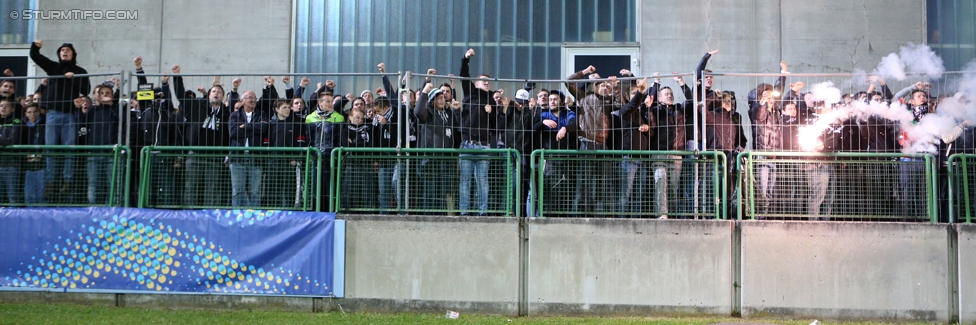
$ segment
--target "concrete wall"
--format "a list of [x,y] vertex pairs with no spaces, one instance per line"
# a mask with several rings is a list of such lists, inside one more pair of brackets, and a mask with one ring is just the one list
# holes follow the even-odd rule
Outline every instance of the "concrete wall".
[[655,0],[641,2],[638,24],[642,53],[642,73],[679,71],[691,73],[704,53],[716,49],[721,51],[708,63],[711,70],[727,72],[779,72],[779,62],[785,60],[791,64],[791,71],[813,73],[838,72],[850,72],[856,69],[870,71],[875,68],[882,57],[897,50],[907,42],[924,43],[926,39],[926,9],[924,0],[899,1],[896,5],[888,1],[878,0],[703,0],[682,2]]
[[976,225],[970,224],[956,224],[958,247],[958,278],[959,300],[959,321],[962,323],[972,323],[976,322]]
[[519,237],[518,218],[400,217],[341,217],[347,220],[346,284],[345,297],[341,303],[345,311],[354,310],[389,312],[409,311],[423,311],[443,313],[446,308],[457,311],[513,315],[518,315],[519,269]]
[[[64,42],[73,43],[78,52],[78,64],[92,73],[134,70],[132,59],[140,54],[144,60],[143,66],[147,73],[169,72],[172,64],[180,63],[185,74],[225,72],[260,73],[284,73],[289,71],[291,39],[291,1],[255,0],[234,1],[144,0],[104,0],[94,1],[40,0],[37,8],[41,10],[97,9],[102,10],[138,10],[138,20],[126,21],[96,20],[49,20],[37,21],[36,37],[45,41],[41,53],[55,59],[55,50]],[[37,75],[44,75],[44,71],[37,71]]]
[[674,313],[723,314],[727,315],[731,312],[732,282],[731,226],[729,222],[709,221],[594,219],[550,219],[530,219],[529,228],[529,248],[528,299],[530,315],[567,315]]
[[949,232],[946,225],[891,223],[771,222],[742,222],[742,313],[743,317],[777,315],[799,318],[814,318],[853,319],[864,318],[894,320],[949,321]]

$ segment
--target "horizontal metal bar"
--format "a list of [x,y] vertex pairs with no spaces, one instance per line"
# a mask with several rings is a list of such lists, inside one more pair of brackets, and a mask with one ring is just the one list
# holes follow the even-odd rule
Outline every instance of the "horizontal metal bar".
[[148,146],[143,148],[143,151],[200,151],[204,152],[209,151],[246,151],[269,152],[293,152],[304,153],[310,151],[318,151],[318,149],[311,147],[216,147],[194,146]]
[[931,157],[931,154],[918,153],[914,154],[894,153],[870,153],[848,152],[788,152],[766,151],[751,151],[740,153],[740,155],[757,156],[763,157],[768,156],[810,157],[862,157],[866,158],[879,157],[902,158],[906,158],[910,157],[915,158],[922,158]]
[[[67,78],[63,75],[49,75],[47,76],[16,76],[10,77],[4,76],[0,77],[0,79],[5,80],[35,80],[55,78],[61,79],[62,78]],[[72,78],[94,77],[107,76],[117,76],[121,78],[122,72],[116,72],[114,73],[104,73],[82,74],[75,74]]]
[[247,73],[231,74],[227,73],[205,74],[169,74],[165,73],[155,74],[139,74],[133,73],[132,76],[157,77],[172,77],[176,76],[187,77],[214,77],[218,76],[225,77],[257,77],[272,76],[276,77],[281,76],[291,76],[308,77],[321,76],[325,77],[336,76],[398,76],[400,73],[262,73]]

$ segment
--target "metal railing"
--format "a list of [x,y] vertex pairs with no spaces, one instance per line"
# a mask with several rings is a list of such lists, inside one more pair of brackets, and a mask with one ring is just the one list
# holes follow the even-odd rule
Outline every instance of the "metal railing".
[[972,177],[976,177],[976,154],[954,154],[949,157],[947,161],[948,169],[948,210],[950,222],[961,222],[972,223],[972,214],[976,207],[973,206],[974,202],[971,195],[976,192],[972,187],[976,182]]
[[606,216],[644,218],[648,217],[725,219],[727,215],[727,186],[726,157],[723,152],[709,151],[702,152],[682,151],[605,151],[548,150],[535,150],[531,156],[533,211],[538,216]]
[[149,147],[142,148],[139,207],[154,208],[182,208],[186,209],[235,208],[316,211],[322,211],[321,192],[323,180],[320,175],[322,168],[321,153],[315,148],[215,147]]
[[392,213],[407,214],[426,213],[456,215],[520,215],[514,204],[521,190],[517,180],[522,171],[519,162],[519,153],[513,149],[447,149],[375,148],[337,148],[331,152],[330,210],[342,213]]
[[3,190],[6,197],[0,197],[4,206],[127,206],[126,194],[129,189],[128,175],[130,162],[128,158],[130,151],[127,147],[118,145],[113,146],[19,145],[4,146],[0,154],[0,172],[3,176]]
[[937,222],[938,209],[935,192],[936,176],[933,156],[928,154],[868,153],[764,152],[743,152],[738,155],[737,162],[741,164],[737,203],[740,219],[829,220],[870,220],[913,221],[926,220]]

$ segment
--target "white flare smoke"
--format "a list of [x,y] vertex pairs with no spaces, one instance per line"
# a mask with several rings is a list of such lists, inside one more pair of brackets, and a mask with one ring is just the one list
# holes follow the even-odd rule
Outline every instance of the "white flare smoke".
[[[832,124],[842,123],[851,118],[864,121],[873,116],[889,120],[898,124],[904,138],[902,152],[907,154],[922,153],[937,153],[939,142],[959,134],[960,129],[976,123],[976,105],[969,100],[976,92],[976,59],[967,65],[962,78],[958,83],[958,91],[955,96],[947,98],[938,103],[929,102],[930,109],[937,107],[936,112],[925,115],[915,124],[914,116],[908,107],[894,98],[892,104],[872,102],[868,103],[857,101],[848,106],[840,106],[822,114],[814,124],[800,128],[797,136],[803,150],[817,150],[820,135]],[[904,80],[910,76],[918,75],[936,79],[941,78],[945,71],[942,60],[926,45],[910,44],[902,47],[898,53],[891,53],[883,58],[874,73],[882,78]],[[816,100],[825,102],[826,106],[840,101],[841,91],[828,82],[811,86],[811,92]],[[867,78],[860,73],[856,73],[855,77],[844,85],[861,85]]]
[[901,47],[899,53],[892,53],[884,57],[878,65],[874,73],[886,79],[895,79],[901,81],[905,80],[910,75],[922,75],[934,79],[940,79],[945,70],[943,61],[928,45],[908,43],[907,45]]

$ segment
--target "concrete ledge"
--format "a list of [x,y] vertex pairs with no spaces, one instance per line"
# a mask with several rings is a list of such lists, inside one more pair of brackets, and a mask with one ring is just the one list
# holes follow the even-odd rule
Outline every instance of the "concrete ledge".
[[651,313],[701,313],[727,315],[732,312],[732,221],[673,220],[545,218],[529,220],[528,315],[580,315],[584,314],[627,315]]
[[379,299],[357,298],[344,298],[342,299],[323,299],[322,303],[324,307],[322,311],[368,312],[379,313],[404,313],[402,312],[443,314],[448,310],[457,311],[461,313],[467,313],[491,315],[515,315],[518,307],[516,302],[507,303],[503,302],[449,301],[416,300]]
[[34,292],[26,291],[0,291],[0,303],[17,303],[66,304],[97,305],[108,306],[116,306],[116,294],[110,293],[77,293],[55,292],[46,292],[38,291]]
[[934,322],[938,321],[939,316],[937,312],[929,310],[878,310],[856,309],[834,308],[769,308],[759,309],[751,308],[743,308],[743,312],[749,314],[749,317],[761,317],[766,318],[773,317],[777,317],[801,320],[805,319],[834,320],[865,320],[889,322],[903,322],[907,320],[915,321]]
[[742,231],[742,311],[743,317],[773,315],[845,319],[875,319],[925,321],[949,321],[949,227],[944,225],[922,223],[745,221],[740,223]]
[[313,298],[305,297],[259,296],[224,295],[191,295],[181,294],[177,295],[157,294],[123,294],[121,300],[125,307],[158,308],[185,309],[217,309],[240,310],[261,310],[313,312]]
[[641,305],[607,304],[574,304],[552,303],[530,303],[531,316],[568,316],[581,317],[604,316],[656,316],[660,317],[679,316],[728,315],[728,307],[720,307],[683,306]]

